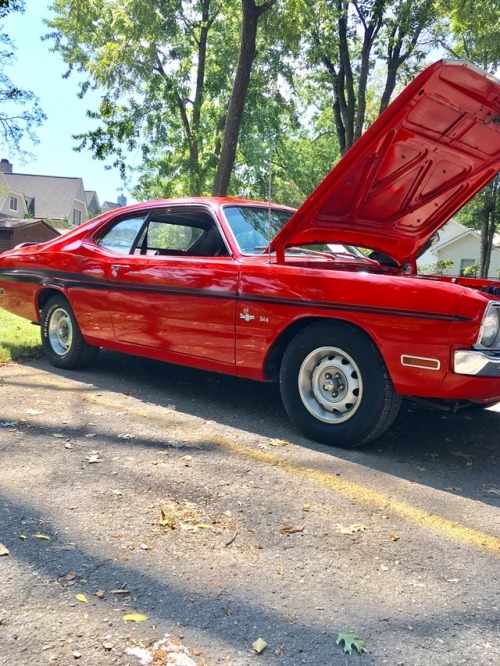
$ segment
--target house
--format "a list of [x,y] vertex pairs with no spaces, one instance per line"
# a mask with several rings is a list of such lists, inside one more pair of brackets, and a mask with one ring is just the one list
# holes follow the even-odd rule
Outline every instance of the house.
[[0,162],[0,217],[17,218],[33,218],[49,220],[57,226],[59,222],[67,221],[74,226],[78,226],[100,211],[99,201],[95,191],[85,191],[82,179],[78,178],[14,173],[12,164],[3,158]]
[[127,205],[127,200],[125,196],[121,195],[117,199],[116,204],[115,202],[105,201],[102,206],[102,212],[108,212],[119,208]]
[[46,222],[40,219],[12,218],[6,218],[0,217],[0,253],[6,250],[11,249],[22,243],[29,242],[43,242],[59,236],[59,232]]
[[[463,271],[469,266],[479,265],[481,254],[481,237],[477,231],[469,229],[452,219],[439,231],[439,241],[431,248],[419,257],[417,264],[420,269],[434,265],[439,261],[453,261],[453,266],[444,273],[448,275],[463,275]],[[498,279],[500,267],[500,239],[497,235],[495,239],[496,243],[492,250],[488,277]]]

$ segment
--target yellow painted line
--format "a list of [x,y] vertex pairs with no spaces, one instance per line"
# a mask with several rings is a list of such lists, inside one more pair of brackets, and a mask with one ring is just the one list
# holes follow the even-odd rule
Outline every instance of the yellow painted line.
[[[383,507],[408,520],[434,532],[441,537],[454,540],[481,551],[487,552],[500,556],[500,539],[460,523],[426,511],[406,502],[391,497],[370,489],[364,486],[329,473],[307,468],[301,464],[260,449],[255,449],[219,436],[207,435],[203,433],[201,438],[234,454],[251,460],[287,471],[356,501],[375,508]],[[147,414],[136,412],[133,408],[121,402],[94,395],[82,395],[83,400],[126,409],[130,414],[147,418]],[[191,439],[193,443],[200,441],[198,429],[198,437],[186,432],[185,441]],[[158,414],[152,418],[157,419]]]
[[393,498],[348,480],[340,478],[329,473],[307,468],[300,464],[280,457],[271,453],[231,442],[223,438],[211,437],[207,440],[235,454],[243,455],[247,458],[291,472],[315,483],[369,506],[389,509],[400,516],[435,532],[440,536],[458,541],[468,546],[500,556],[500,539],[475,529],[418,508],[408,503]]

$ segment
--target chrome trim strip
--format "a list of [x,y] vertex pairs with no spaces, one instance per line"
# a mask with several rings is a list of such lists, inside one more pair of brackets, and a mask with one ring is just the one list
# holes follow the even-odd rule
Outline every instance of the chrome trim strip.
[[500,350],[495,353],[487,353],[477,350],[459,350],[454,352],[454,369],[455,373],[465,375],[474,375],[496,377],[500,378]]

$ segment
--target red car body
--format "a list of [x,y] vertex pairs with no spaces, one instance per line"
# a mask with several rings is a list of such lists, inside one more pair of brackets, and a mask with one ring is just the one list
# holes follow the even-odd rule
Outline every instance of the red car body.
[[[339,446],[355,446],[376,438],[390,425],[398,411],[401,397],[482,403],[500,402],[500,281],[417,275],[416,258],[439,228],[497,173],[500,167],[500,82],[464,62],[443,60],[427,69],[394,101],[296,212],[281,206],[230,198],[196,198],[147,202],[109,212],[47,243],[16,248],[0,255],[0,307],[42,325],[42,342],[50,361],[58,367],[78,367],[90,361],[99,347],[258,380],[279,379],[285,407],[291,419],[309,437]],[[264,220],[271,225],[286,221],[266,250]],[[369,258],[349,246],[366,248],[372,252]]]

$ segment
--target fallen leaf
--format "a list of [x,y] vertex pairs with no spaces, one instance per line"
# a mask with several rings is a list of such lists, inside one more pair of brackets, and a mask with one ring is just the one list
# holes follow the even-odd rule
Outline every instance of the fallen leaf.
[[51,541],[49,540],[51,540],[50,536],[43,534],[34,534],[33,536],[38,539],[43,540]]
[[303,506],[302,510],[306,512],[310,511],[311,505],[310,503],[305,503]]
[[365,531],[367,529],[365,525],[361,524],[352,524],[346,527],[340,524],[336,524],[337,531],[344,534],[352,534]]
[[194,526],[194,527],[198,529],[214,529],[213,525],[204,523],[199,523]]
[[161,519],[159,524],[162,526],[167,526],[173,528],[174,528],[174,520],[172,516],[171,515],[167,515],[163,509],[160,509],[161,515]]
[[105,596],[105,591],[100,589],[99,589],[94,592],[94,596],[98,597],[99,599],[103,599]]
[[102,461],[102,458],[99,457],[100,453],[96,451],[92,451],[89,456],[86,457],[87,462],[90,464],[94,463],[98,463]]
[[130,621],[133,622],[143,622],[147,620],[148,620],[148,616],[138,613],[130,613],[125,615],[121,618],[126,622]]
[[344,649],[343,647],[345,653],[352,654],[353,647],[359,654],[366,653],[365,642],[358,636],[353,632],[340,632],[336,642],[338,646],[340,643],[344,643]]
[[9,549],[1,543],[0,544],[0,556],[6,556],[10,554]]
[[303,525],[297,525],[295,526],[285,526],[281,528],[280,529],[280,533],[285,534],[292,534],[301,532],[305,529]]
[[258,654],[262,653],[265,648],[267,647],[267,643],[263,639],[259,637],[256,641],[253,642],[252,647],[257,654]]
[[279,447],[287,446],[288,444],[288,442],[283,440],[277,439],[272,439],[268,441],[268,443],[270,446]]
[[394,542],[399,540],[400,538],[400,536],[395,534],[391,534],[389,537],[390,540],[394,541]]
[[51,435],[55,438],[64,438],[64,435],[60,433],[54,433]]
[[83,603],[88,603],[88,600],[85,594],[80,593],[75,595],[75,599],[80,602]]
[[462,453],[464,452],[457,451],[453,451],[450,453],[456,457],[458,457],[464,459],[467,463],[468,464],[472,464],[474,457],[473,455]]

